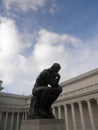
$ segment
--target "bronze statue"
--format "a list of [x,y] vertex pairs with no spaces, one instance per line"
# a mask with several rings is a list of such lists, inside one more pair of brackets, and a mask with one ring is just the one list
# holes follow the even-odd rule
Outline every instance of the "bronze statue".
[[33,96],[31,99],[31,102],[29,112],[28,119],[40,119],[45,118],[43,119],[48,118],[55,118],[52,112],[51,106],[58,97],[62,91],[62,87],[58,85],[60,78],[60,77],[59,73],[58,73],[61,67],[60,66],[58,63],[54,63],[49,69],[46,69],[41,72],[37,79],[32,92]]

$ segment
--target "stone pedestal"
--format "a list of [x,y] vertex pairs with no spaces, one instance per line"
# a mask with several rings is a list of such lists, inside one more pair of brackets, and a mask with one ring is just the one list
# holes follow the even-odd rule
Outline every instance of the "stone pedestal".
[[64,121],[63,119],[37,119],[33,120],[23,120],[21,124],[21,130],[65,130],[65,126]]

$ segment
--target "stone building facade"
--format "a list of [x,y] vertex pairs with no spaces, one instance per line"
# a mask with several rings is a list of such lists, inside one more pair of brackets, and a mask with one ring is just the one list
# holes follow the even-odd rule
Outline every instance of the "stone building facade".
[[59,97],[57,101],[53,104],[53,111],[55,114],[57,119],[58,118],[64,118],[65,120],[66,130],[97,130],[98,128],[98,69],[96,69],[81,75],[69,80],[62,83],[61,84],[63,87],[63,92]]
[[21,122],[22,118],[23,120],[27,119],[28,109],[29,109],[30,99],[32,97],[28,96],[23,96],[11,94],[5,93],[0,92],[0,130],[20,130]]
[[[95,69],[91,71],[61,83],[62,87],[63,87],[63,91],[57,100],[52,107],[54,115],[55,113],[56,118],[60,118],[65,119],[65,124],[66,130],[97,130],[98,128],[98,84],[98,69]],[[30,102],[30,100],[31,96],[23,96],[5,93],[0,92],[0,130],[20,130],[21,122],[22,119],[26,120],[27,118]]]

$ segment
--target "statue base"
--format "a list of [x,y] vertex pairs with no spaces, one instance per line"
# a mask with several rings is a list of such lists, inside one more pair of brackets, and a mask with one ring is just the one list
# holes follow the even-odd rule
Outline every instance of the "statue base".
[[22,120],[21,126],[21,130],[65,130],[65,126],[64,119],[36,119],[34,120]]

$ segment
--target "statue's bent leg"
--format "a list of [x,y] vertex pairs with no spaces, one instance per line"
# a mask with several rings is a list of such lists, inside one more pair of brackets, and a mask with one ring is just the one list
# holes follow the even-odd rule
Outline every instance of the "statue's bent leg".
[[29,111],[28,117],[26,118],[31,119],[32,119],[34,114],[34,104],[35,100],[33,96],[31,99],[31,101]]
[[47,117],[48,117],[47,110],[46,112],[46,107],[49,96],[51,92],[51,88],[45,88],[42,93],[41,100],[41,102],[40,106],[41,104],[40,108],[40,112],[41,114],[46,116]]
[[40,88],[36,90],[35,100],[34,107],[34,113],[40,115],[40,111],[41,103],[41,99],[43,91],[43,90],[44,89]]
[[31,99],[31,102],[29,112],[29,118],[36,119],[36,118],[40,118],[41,116],[40,111],[41,103],[41,99],[43,91],[43,88],[37,88],[35,91],[34,95]]
[[34,95],[35,99],[34,106],[33,111],[34,109],[33,114],[35,116],[37,116],[38,114],[39,118],[47,118],[47,113],[45,109],[47,101],[49,97],[48,94],[49,96],[48,92],[49,93],[51,88],[49,88],[46,86],[42,86],[38,87],[35,91]]
[[57,88],[52,89],[51,94],[49,96],[46,107],[47,111],[51,113],[52,112],[51,107],[51,106],[58,97],[62,91],[62,88],[61,87],[57,87]]
[[48,100],[50,103],[52,105],[56,99],[57,99],[61,92],[62,92],[60,87],[56,88],[54,88],[51,93],[50,95],[50,99]]

